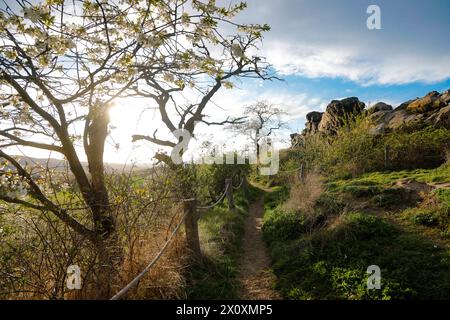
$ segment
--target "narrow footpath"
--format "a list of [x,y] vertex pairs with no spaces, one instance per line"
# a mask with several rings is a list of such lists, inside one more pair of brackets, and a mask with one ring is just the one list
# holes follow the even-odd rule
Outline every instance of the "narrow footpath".
[[262,222],[264,211],[264,203],[263,196],[250,205],[249,213],[245,223],[245,232],[243,240],[243,250],[242,255],[239,261],[239,274],[238,279],[241,285],[239,293],[240,299],[254,300],[275,299],[282,299],[274,287],[275,281],[275,277],[270,269],[270,259],[267,248],[262,236]]

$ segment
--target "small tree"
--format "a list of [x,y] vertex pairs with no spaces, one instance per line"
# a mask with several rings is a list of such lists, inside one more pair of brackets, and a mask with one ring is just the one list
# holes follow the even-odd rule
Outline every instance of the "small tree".
[[287,113],[265,100],[261,100],[253,104],[245,107],[244,112],[245,121],[239,121],[239,123],[232,124],[228,126],[228,129],[243,135],[247,137],[255,148],[258,161],[260,157],[260,143],[275,135],[276,131],[287,127],[287,123],[281,120],[281,117]]

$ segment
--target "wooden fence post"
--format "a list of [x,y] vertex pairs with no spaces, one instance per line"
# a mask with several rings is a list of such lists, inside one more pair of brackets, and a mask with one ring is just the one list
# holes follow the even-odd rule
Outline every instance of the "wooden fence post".
[[304,183],[305,177],[304,168],[304,164],[302,163],[300,167],[300,171],[299,176],[301,184],[302,183]]
[[187,246],[195,258],[199,258],[201,255],[198,227],[198,221],[197,204],[196,200],[185,200],[184,203],[184,213],[186,214],[185,223],[185,230]]
[[233,196],[233,192],[232,179],[228,178],[225,180],[226,184],[226,194],[228,205],[229,210],[234,210],[235,208],[235,206]]
[[246,199],[248,199],[250,195],[249,191],[249,187],[247,179],[245,175],[244,175],[242,179],[243,179],[242,184],[244,195]]
[[388,144],[385,144],[384,151],[384,166],[386,170],[389,166],[389,148]]

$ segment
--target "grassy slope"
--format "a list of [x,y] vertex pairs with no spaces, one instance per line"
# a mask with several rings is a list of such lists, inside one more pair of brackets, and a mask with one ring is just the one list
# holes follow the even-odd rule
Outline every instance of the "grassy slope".
[[[327,202],[316,203],[314,210],[326,213],[328,222],[324,227],[308,228],[306,219],[299,213],[286,212],[278,206],[287,198],[287,189],[281,189],[266,198],[266,212],[263,231],[271,250],[274,271],[278,279],[278,288],[286,298],[297,299],[450,299],[450,253],[447,236],[450,201],[450,192],[446,189],[442,189],[429,197],[433,199],[432,204],[411,204],[409,210],[397,205],[401,198],[401,190],[393,187],[398,179],[406,179],[432,183],[450,181],[450,168],[446,166],[433,170],[420,170],[384,173],[373,173],[351,180],[328,181]],[[382,290],[367,290],[366,285],[367,277],[366,270],[369,265],[379,265],[382,273]],[[439,221],[427,225],[427,219],[410,218],[421,209],[436,216]],[[345,213],[329,214],[340,206],[333,205],[333,198],[336,203],[342,201],[346,206]],[[366,203],[368,210],[354,211],[352,200]]]
[[450,183],[450,165],[447,164],[435,169],[422,169],[387,172],[375,172],[366,174],[354,179],[343,179],[329,182],[329,188],[335,189],[344,188],[350,186],[367,186],[374,185],[389,186],[401,179],[406,179],[413,180],[424,183],[443,183],[445,182]]

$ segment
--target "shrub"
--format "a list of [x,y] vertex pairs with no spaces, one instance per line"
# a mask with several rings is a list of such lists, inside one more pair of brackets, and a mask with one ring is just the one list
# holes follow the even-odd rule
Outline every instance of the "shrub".
[[321,196],[323,192],[323,185],[321,177],[317,174],[311,173],[305,176],[305,180],[301,182],[296,176],[290,184],[289,192],[289,196],[283,206],[286,210],[301,211],[305,212],[310,211],[316,202]]
[[351,195],[358,198],[371,197],[381,193],[382,188],[373,185],[367,186],[352,185],[348,185],[343,188],[342,191]]
[[331,270],[331,280],[333,288],[340,293],[341,296],[346,299],[357,300],[380,300],[403,299],[411,298],[415,293],[415,291],[409,288],[405,288],[397,282],[387,279],[382,279],[382,286],[380,290],[367,290],[367,279],[368,275],[362,269],[342,268],[337,267]]
[[[232,178],[234,185],[238,185],[242,176],[250,174],[250,165],[248,164],[209,164],[202,164],[204,165],[193,166],[194,174],[198,187],[196,192],[200,199],[209,200],[215,200],[223,193],[225,185],[225,179]],[[224,163],[225,163],[225,156],[224,154]]]
[[339,231],[342,234],[346,236],[344,237],[356,238],[360,240],[366,240],[375,237],[384,236],[388,236],[394,234],[396,230],[394,226],[381,219],[371,215],[357,212],[353,212],[345,214],[343,221],[344,223]]
[[[433,245],[430,241],[414,234],[405,234],[382,219],[361,213],[349,213],[328,228],[319,230],[311,234],[302,234],[297,239],[273,242],[271,252],[274,262],[273,267],[278,279],[278,287],[284,296],[290,299],[386,299],[448,299],[450,290],[450,257],[446,251]],[[373,264],[381,267],[381,290],[368,290],[366,285],[368,277],[367,267]]]
[[305,231],[305,221],[304,217],[299,214],[295,212],[289,211],[285,211],[280,208],[276,208],[276,209],[266,212],[262,229],[265,240],[270,243],[274,241],[283,241],[295,239]]
[[338,199],[333,195],[329,193],[324,193],[315,201],[314,205],[314,209],[319,212],[325,214],[329,216],[338,214],[339,213],[344,209],[345,205],[343,202]]
[[414,127],[405,129],[402,131],[388,134],[384,139],[384,143],[389,146],[389,157],[388,168],[392,170],[398,170],[422,168],[435,168],[442,164],[446,161],[446,153],[450,145],[450,130],[443,128],[426,127],[418,130]]
[[402,214],[404,218],[417,225],[421,225],[429,227],[438,227],[444,231],[450,227],[450,204],[449,200],[450,190],[446,189],[438,189],[427,196],[419,207],[406,210]]
[[385,170],[398,170],[424,168],[436,168],[447,160],[447,151],[450,146],[450,130],[445,128],[410,126],[406,126],[402,129],[380,135],[372,134],[372,125],[366,118],[359,118],[354,122],[341,128],[335,137],[323,137],[316,135],[307,138],[303,146],[303,157],[301,161],[305,161],[308,167],[315,167],[329,175],[343,179],[358,176],[364,173]]

